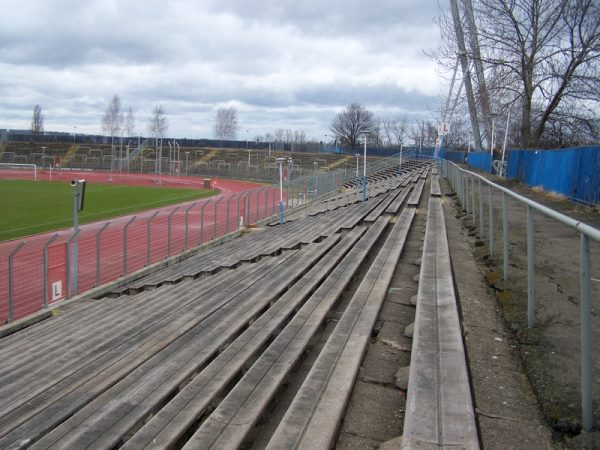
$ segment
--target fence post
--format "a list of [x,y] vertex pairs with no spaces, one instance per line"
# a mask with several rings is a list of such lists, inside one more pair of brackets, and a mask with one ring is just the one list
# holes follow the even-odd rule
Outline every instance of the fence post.
[[59,236],[56,232],[46,243],[44,247],[44,263],[43,261],[44,269],[44,288],[43,293],[44,291],[43,309],[47,308],[49,303],[49,294],[48,290],[49,278],[49,258],[48,251],[49,245],[53,243]]
[[582,409],[582,426],[585,431],[591,431],[593,424],[592,381],[592,338],[591,317],[592,313],[591,304],[591,291],[590,246],[588,237],[582,233],[580,235],[580,291],[581,349],[581,381],[582,387],[581,391]]
[[218,213],[218,205],[223,199],[223,197],[221,197],[215,202],[214,213],[214,218],[213,235],[212,239],[214,240],[216,238],[217,234]]
[[[240,223],[240,202],[243,198],[245,201],[245,193],[240,193],[240,194],[237,200],[237,204],[236,221],[236,230],[241,228]],[[243,222],[242,220],[242,224],[243,226]]]
[[209,199],[202,205],[201,209],[200,220],[200,237],[199,244],[200,246],[203,242],[204,219],[204,209],[211,201],[211,199]]
[[148,267],[151,263],[151,223],[154,218],[158,215],[159,211],[155,211],[149,218],[147,222],[147,265]]
[[106,222],[98,232],[96,236],[96,286],[100,286],[101,274],[101,252],[100,237],[102,232],[109,226],[110,222]]
[[508,212],[507,205],[506,196],[505,192],[502,192],[503,223],[503,279],[508,281],[509,275],[509,242],[508,219]]
[[251,197],[250,193],[246,193],[244,194],[245,198],[245,213],[244,211],[245,219],[245,224],[248,225],[251,223],[250,220],[250,203]]
[[490,257],[494,257],[494,235],[493,212],[493,205],[492,201],[493,201],[492,187],[488,183],[488,190],[489,200],[488,198],[489,206],[489,218],[488,216],[489,224],[489,253]]
[[227,234],[229,229],[230,204],[231,200],[238,194],[232,194],[234,195],[229,195],[227,200],[226,207],[226,224],[224,234]]
[[470,213],[470,198],[469,181],[469,177],[467,173],[461,172],[461,175],[463,179],[464,193],[464,201],[465,209],[468,216]]
[[255,221],[253,222],[258,222],[259,218],[259,210],[260,196],[260,192],[265,188],[258,188],[256,194],[256,214]]
[[9,254],[8,259],[8,266],[9,288],[9,307],[8,322],[12,322],[14,319],[14,292],[13,269],[13,258],[21,249],[25,245],[25,241],[21,241],[13,251]]
[[198,202],[194,202],[191,206],[186,209],[185,214],[185,231],[184,246],[184,250],[187,250],[188,246],[188,239],[189,219],[189,211],[193,208],[194,208],[197,203]]
[[[73,236],[66,242],[67,248],[67,283],[66,290],[67,288],[66,299],[70,298],[72,294],[76,295],[78,291],[77,280],[79,274],[71,274],[71,267],[72,263],[71,259],[71,244],[73,240],[77,239],[80,232],[79,230],[73,234]],[[73,282],[73,289],[71,289],[71,282]],[[77,265],[74,266],[77,267]]]
[[168,216],[168,248],[167,257],[171,257],[171,231],[172,227],[171,223],[171,219],[174,214],[179,208],[179,206],[176,206],[171,212]]
[[479,207],[479,222],[480,234],[480,238],[483,242],[484,234],[484,215],[483,200],[481,183],[481,179],[478,179],[478,185]]
[[476,202],[475,183],[474,176],[470,176],[471,192],[471,203],[472,215],[473,225],[475,225],[476,221],[476,213],[477,215],[476,208]]
[[251,197],[250,193],[246,192],[244,194],[244,208],[243,212],[244,216],[244,221],[243,225],[246,226],[250,224],[250,215],[249,217],[250,211],[250,205]]
[[136,219],[136,216],[133,216],[125,225],[123,231],[123,243],[124,247],[123,256],[123,269],[124,275],[127,275],[128,271],[127,265],[128,257],[128,228],[131,223]]
[[532,328],[535,324],[535,266],[534,243],[534,233],[533,212],[533,208],[529,205],[527,205],[527,263],[528,285],[528,326]]

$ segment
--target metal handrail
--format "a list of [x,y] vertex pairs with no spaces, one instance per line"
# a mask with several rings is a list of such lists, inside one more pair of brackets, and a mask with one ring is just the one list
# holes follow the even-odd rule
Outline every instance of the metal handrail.
[[[490,201],[492,199],[491,188],[502,192],[503,229],[503,279],[507,281],[509,277],[508,270],[509,250],[508,239],[508,210],[505,196],[509,196],[527,206],[527,245],[528,303],[528,327],[535,327],[535,279],[534,246],[533,211],[536,211],[573,229],[580,233],[580,308],[581,330],[581,389],[582,411],[582,428],[586,431],[590,431],[593,426],[592,385],[592,352],[591,311],[591,275],[590,238],[600,243],[600,230],[592,227],[503,187],[474,172],[463,169],[451,162],[444,160],[442,164],[443,175],[450,181],[466,211],[476,220],[475,205],[475,192],[474,181],[478,180],[479,190],[479,216],[480,234],[483,239],[483,207],[481,189],[481,182],[488,185]],[[493,251],[492,239],[494,239],[493,220],[489,220],[489,229],[490,251]],[[488,201],[489,217],[493,219],[492,202]]]

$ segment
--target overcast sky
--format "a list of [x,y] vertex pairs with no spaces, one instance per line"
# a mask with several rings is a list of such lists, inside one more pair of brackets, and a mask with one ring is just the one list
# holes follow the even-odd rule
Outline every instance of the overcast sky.
[[154,106],[162,105],[167,114],[170,136],[191,138],[212,137],[217,108],[233,106],[237,109],[240,128],[237,139],[262,135],[277,128],[304,130],[309,137],[322,141],[336,112],[353,102],[360,102],[380,117],[404,116],[430,118],[442,88],[433,63],[423,52],[436,47],[440,36],[434,22],[438,0],[55,0],[0,0],[0,128],[29,129],[34,105],[41,105],[45,118],[45,131],[101,133],[101,118],[113,95],[118,93],[125,111],[131,106],[136,117],[136,133],[147,134],[147,121]]

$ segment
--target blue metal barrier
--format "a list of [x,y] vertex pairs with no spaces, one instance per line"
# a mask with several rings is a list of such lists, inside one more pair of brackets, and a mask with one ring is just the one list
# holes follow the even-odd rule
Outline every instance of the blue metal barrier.
[[468,156],[467,161],[468,165],[477,169],[483,171],[490,173],[492,172],[492,163],[491,156],[489,152],[471,152]]
[[532,187],[541,186],[546,190],[563,194],[573,200],[585,203],[600,204],[600,146],[552,150],[510,150],[507,176],[520,181]]

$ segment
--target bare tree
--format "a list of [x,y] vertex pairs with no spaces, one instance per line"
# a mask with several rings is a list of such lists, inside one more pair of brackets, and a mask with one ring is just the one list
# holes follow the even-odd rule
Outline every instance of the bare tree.
[[393,122],[393,127],[392,129],[395,140],[394,144],[397,146],[400,146],[404,144],[405,137],[407,136],[408,130],[408,121],[406,117],[397,117]]
[[284,142],[289,143],[294,143],[294,134],[293,130],[289,129],[285,129],[284,132]]
[[428,121],[416,121],[413,125],[411,129],[409,134],[411,139],[413,139],[417,147],[423,147],[421,146],[431,147],[435,145],[435,142],[438,136],[437,128],[432,122]]
[[382,147],[384,144],[385,137],[382,123],[383,122],[379,119],[373,121],[370,132],[368,138],[368,142],[373,146],[378,147]]
[[42,113],[42,109],[40,105],[36,104],[33,110],[33,116],[31,124],[31,130],[34,136],[38,136],[39,134],[43,134],[44,130],[44,121],[45,119]]
[[306,135],[306,133],[302,130],[295,130],[294,133],[294,143],[299,144],[303,144],[307,142]]
[[[519,132],[519,144],[524,147],[535,147],[558,138],[557,144],[576,129],[585,133],[586,140],[593,141],[596,129],[593,125],[598,117],[597,108],[592,107],[600,102],[600,6],[597,0],[472,0],[476,33],[481,47],[467,49],[470,59],[482,63],[487,77],[492,113],[502,113],[511,107],[514,117],[520,121]],[[438,60],[447,67],[457,54],[456,43],[438,50]],[[448,27],[449,21],[443,18],[440,22],[447,43],[454,39]],[[479,49],[480,58],[475,56]],[[465,3],[469,8],[471,1]]]
[[218,109],[214,129],[214,135],[216,139],[223,140],[235,140],[238,128],[237,112],[235,108],[231,107],[229,108],[222,108]]
[[125,134],[129,137],[133,136],[135,132],[136,123],[135,118],[133,111],[131,107],[129,107],[128,110],[127,114],[124,119],[124,126]]
[[123,115],[121,111],[121,102],[118,95],[116,93],[113,97],[102,118],[102,128],[104,132],[109,133],[112,139],[116,136],[121,129],[123,122]]
[[151,135],[156,138],[162,138],[165,134],[168,129],[168,124],[166,115],[161,105],[156,106],[148,123],[148,130]]
[[273,133],[273,141],[277,143],[280,143],[285,142],[285,130],[283,129],[275,129]]
[[354,103],[346,107],[345,111],[336,115],[330,127],[330,130],[341,144],[353,148],[359,145],[360,141],[360,135],[371,131],[373,124],[373,114],[359,103]]
[[396,146],[400,146],[404,144],[404,139],[407,135],[408,129],[408,120],[404,117],[400,116],[395,118],[380,119],[382,134],[382,139],[385,145],[391,147]]

